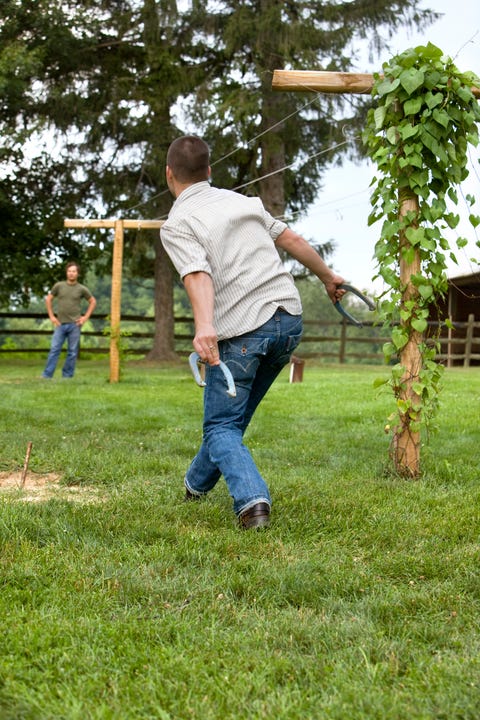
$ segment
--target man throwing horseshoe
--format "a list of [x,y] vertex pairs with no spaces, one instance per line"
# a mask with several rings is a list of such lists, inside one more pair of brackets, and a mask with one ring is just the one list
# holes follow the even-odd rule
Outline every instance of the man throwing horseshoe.
[[[206,364],[203,429],[203,441],[185,476],[186,500],[199,499],[213,489],[222,474],[233,499],[233,508],[242,529],[256,529],[268,526],[272,502],[269,489],[243,441],[245,431],[257,407],[281,370],[288,362],[302,335],[302,310],[300,298],[292,277],[283,266],[278,250],[284,250],[319,277],[333,303],[345,293],[339,287],[345,280],[330,270],[320,256],[305,240],[267,212],[259,198],[250,198],[233,191],[212,187],[210,183],[209,148],[203,140],[195,136],[184,136],[175,140],[168,149],[166,163],[167,184],[175,200],[168,217],[160,231],[162,242],[184,283],[193,311],[195,327],[194,349]],[[219,361],[225,362],[233,377],[237,392],[234,398],[227,395]]]

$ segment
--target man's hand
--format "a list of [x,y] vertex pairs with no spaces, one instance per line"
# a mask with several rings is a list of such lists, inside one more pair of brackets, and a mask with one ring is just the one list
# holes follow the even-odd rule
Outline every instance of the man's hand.
[[345,281],[341,276],[335,275],[330,279],[324,283],[326,291],[333,303],[337,302],[342,298],[346,291],[338,286],[342,285]]
[[218,365],[220,362],[218,347],[218,339],[213,325],[206,324],[204,325],[200,325],[196,328],[196,332],[193,341],[193,346],[200,357],[202,361],[209,363],[211,365]]

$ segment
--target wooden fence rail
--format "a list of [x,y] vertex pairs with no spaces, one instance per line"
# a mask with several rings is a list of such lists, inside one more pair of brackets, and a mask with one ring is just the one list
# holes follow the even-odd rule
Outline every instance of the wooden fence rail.
[[[339,363],[354,362],[384,363],[382,345],[390,339],[382,329],[371,322],[365,322],[362,328],[356,328],[341,321],[305,321],[305,332],[296,354],[303,359],[312,358],[330,359]],[[438,360],[450,366],[455,365],[480,365],[480,322],[471,314],[466,322],[454,322],[452,330],[436,322],[429,322],[429,335],[436,335],[440,329],[439,339],[441,351],[437,356]],[[45,313],[14,313],[0,312],[0,354],[19,353],[48,353],[52,329],[40,329],[32,324],[27,328],[9,327],[10,321],[19,319],[39,321],[45,321]],[[149,323],[153,325],[154,318],[136,315],[122,315],[122,341],[125,352],[136,355],[145,355],[150,351],[151,343],[141,342],[153,339],[153,328],[144,332],[137,329],[128,332],[128,323]],[[86,353],[108,353],[109,335],[107,315],[95,315],[91,317],[92,326],[101,328],[93,330],[82,330],[82,351]],[[189,317],[176,317],[175,348],[179,355],[187,355],[191,350],[191,342],[193,335],[193,319]],[[15,338],[45,336],[45,347],[16,347]],[[89,348],[88,337],[104,338],[104,343]]]

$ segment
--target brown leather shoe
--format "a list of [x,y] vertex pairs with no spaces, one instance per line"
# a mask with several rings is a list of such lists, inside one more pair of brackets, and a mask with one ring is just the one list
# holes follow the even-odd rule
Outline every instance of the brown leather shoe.
[[185,492],[184,501],[187,502],[194,501],[198,501],[200,500],[202,496],[197,494],[195,494],[190,491],[186,488],[185,487]]
[[270,507],[266,502],[261,502],[254,505],[239,515],[239,524],[242,529],[260,529],[268,527],[269,523]]

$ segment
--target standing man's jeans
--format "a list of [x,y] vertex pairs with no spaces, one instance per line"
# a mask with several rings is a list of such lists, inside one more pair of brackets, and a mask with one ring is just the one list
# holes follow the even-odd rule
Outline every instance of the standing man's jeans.
[[234,502],[234,510],[237,515],[259,502],[271,503],[269,491],[248,450],[243,443],[243,435],[258,405],[281,370],[289,361],[292,353],[300,341],[303,329],[302,316],[293,316],[279,308],[268,322],[253,332],[231,339],[219,342],[220,359],[226,363],[234,378],[237,394],[233,399],[226,394],[226,381],[219,366],[206,366],[206,382],[204,401],[203,443],[186,474],[185,485],[193,495],[202,495],[212,489],[222,473]]
[[62,376],[66,378],[73,378],[79,348],[80,340],[81,327],[75,323],[64,323],[55,328],[52,339],[51,346],[46,365],[42,376],[46,378],[51,378],[54,374],[59,357],[65,340],[67,340],[67,353],[64,365],[62,371]]

